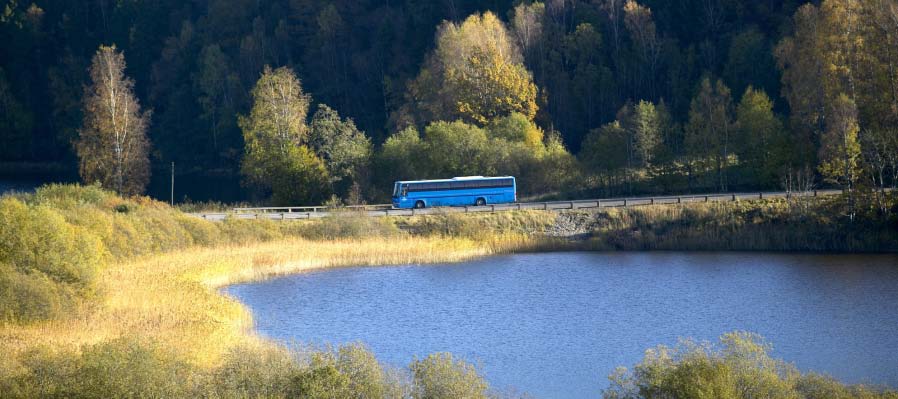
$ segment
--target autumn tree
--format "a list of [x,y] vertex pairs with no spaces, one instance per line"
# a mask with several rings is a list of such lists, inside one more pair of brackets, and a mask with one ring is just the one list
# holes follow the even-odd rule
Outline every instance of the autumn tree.
[[694,164],[700,168],[699,172],[706,172],[710,169],[715,169],[717,176],[717,185],[720,191],[728,190],[727,170],[730,160],[733,129],[732,110],[732,103],[730,91],[720,79],[714,85],[707,76],[701,83],[700,88],[690,106],[689,119],[686,129],[685,143],[691,159],[690,165]]
[[847,95],[841,94],[835,101],[828,111],[826,128],[821,138],[821,146],[819,152],[819,172],[829,181],[841,185],[850,191],[853,187],[858,175],[859,162],[861,153],[858,137],[859,129],[857,118],[857,108],[854,102]]
[[436,48],[410,88],[407,105],[415,109],[414,113],[418,122],[423,123],[438,120],[450,121],[458,119],[482,125],[494,118],[516,112],[533,119],[537,111],[536,98],[537,90],[530,73],[523,64],[523,57],[514,39],[507,31],[503,22],[490,12],[471,15],[460,25],[446,21],[438,28]]
[[364,183],[372,151],[371,142],[365,134],[357,129],[352,119],[341,119],[336,111],[324,104],[320,104],[312,119],[310,130],[310,145],[317,155],[324,161],[336,192],[340,195],[346,195],[351,185],[359,186]]
[[499,138],[512,143],[522,143],[529,149],[535,152],[540,152],[543,148],[543,141],[545,133],[524,115],[517,113],[513,113],[508,116],[492,120],[488,126],[488,133],[493,138]]
[[514,7],[511,18],[512,32],[524,55],[532,59],[537,58],[537,54],[544,51],[542,38],[543,32],[543,20],[545,17],[545,5],[540,2],[529,3],[531,4],[521,3]]
[[293,205],[323,200],[328,192],[329,179],[325,165],[308,147],[309,131],[306,121],[310,99],[303,91],[299,80],[290,68],[283,67],[273,70],[267,66],[252,91],[253,105],[249,115],[238,117],[238,123],[243,132],[245,144],[245,152],[242,165],[242,172],[249,183],[272,193],[273,203]]
[[139,102],[134,94],[134,81],[125,75],[125,56],[113,46],[101,46],[94,56],[89,71],[91,83],[86,89],[84,99],[83,122],[76,145],[79,162],[80,175],[84,181],[90,183],[97,182],[122,194],[130,195],[142,193],[149,179],[150,172],[148,155],[149,143],[146,133],[149,123],[150,113],[141,111]]

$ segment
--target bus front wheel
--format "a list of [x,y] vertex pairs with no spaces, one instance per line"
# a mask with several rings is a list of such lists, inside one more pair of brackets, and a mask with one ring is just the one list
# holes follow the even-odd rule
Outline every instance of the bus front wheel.
[[421,209],[425,208],[425,203],[422,201],[417,201],[414,207],[417,209]]
[[486,202],[484,198],[479,198],[475,201],[475,205],[478,206],[483,206],[487,203]]

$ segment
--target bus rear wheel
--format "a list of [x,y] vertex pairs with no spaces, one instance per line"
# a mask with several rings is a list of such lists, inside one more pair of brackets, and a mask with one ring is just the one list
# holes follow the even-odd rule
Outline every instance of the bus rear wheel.
[[483,206],[486,204],[486,200],[483,198],[479,198],[475,201],[475,205],[478,206]]
[[421,209],[425,208],[425,203],[422,201],[417,201],[414,206],[415,209]]

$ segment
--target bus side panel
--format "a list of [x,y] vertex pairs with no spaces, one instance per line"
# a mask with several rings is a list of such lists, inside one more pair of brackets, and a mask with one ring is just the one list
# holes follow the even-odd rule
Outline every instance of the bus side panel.
[[402,209],[412,209],[417,201],[424,201],[426,207],[453,206],[468,206],[475,205],[478,198],[484,198],[488,204],[514,203],[516,200],[516,181],[512,187],[498,188],[484,188],[480,189],[476,188],[461,190],[431,191],[408,192],[405,201],[394,201],[394,207]]

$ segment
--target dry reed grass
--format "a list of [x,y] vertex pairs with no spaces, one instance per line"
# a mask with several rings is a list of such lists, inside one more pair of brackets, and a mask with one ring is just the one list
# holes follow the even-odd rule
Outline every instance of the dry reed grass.
[[225,246],[214,248],[196,248],[114,264],[102,271],[98,279],[98,288],[103,298],[102,302],[89,306],[70,318],[20,325],[9,324],[0,327],[0,350],[7,354],[5,362],[11,362],[23,352],[38,346],[71,350],[121,337],[136,337],[153,341],[181,355],[184,359],[201,366],[214,366],[226,351],[239,345],[268,345],[252,333],[252,316],[242,304],[218,291],[221,286],[281,275],[331,267],[383,265],[462,261],[527,245],[531,241],[519,237],[509,236],[486,242],[478,242],[463,238],[421,237],[376,238],[315,241],[293,238],[264,243]]

